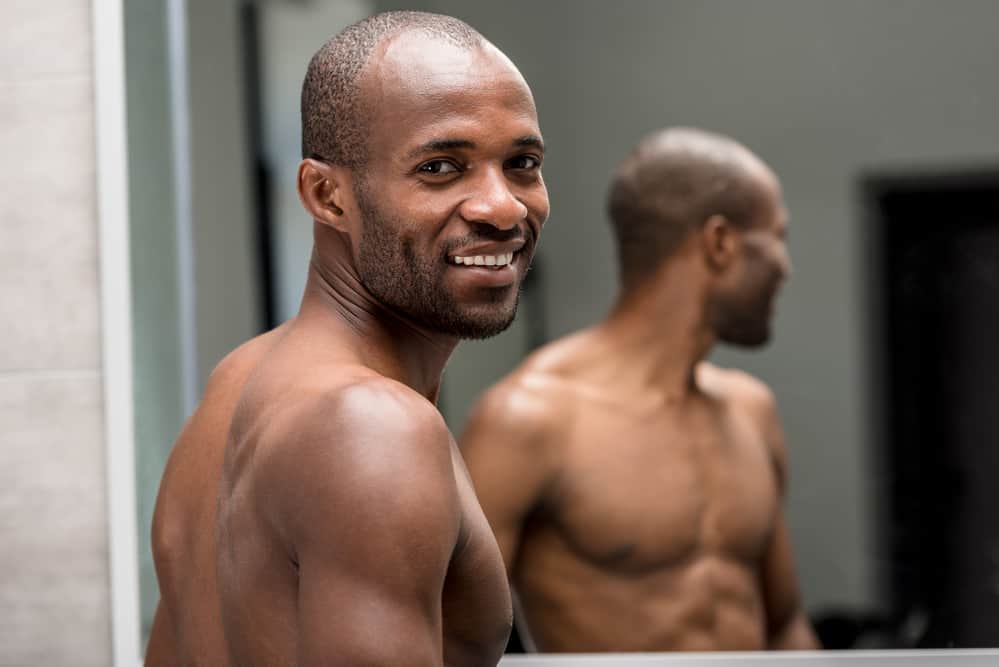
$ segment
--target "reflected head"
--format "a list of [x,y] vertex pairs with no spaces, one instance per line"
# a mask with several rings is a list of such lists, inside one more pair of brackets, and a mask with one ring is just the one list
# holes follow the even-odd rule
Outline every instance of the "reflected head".
[[734,226],[745,227],[752,223],[763,202],[756,173],[767,168],[747,149],[728,137],[692,128],[668,128],[647,136],[620,165],[613,176],[608,199],[609,214],[616,237],[621,278],[625,290],[648,279],[708,218],[719,214]]

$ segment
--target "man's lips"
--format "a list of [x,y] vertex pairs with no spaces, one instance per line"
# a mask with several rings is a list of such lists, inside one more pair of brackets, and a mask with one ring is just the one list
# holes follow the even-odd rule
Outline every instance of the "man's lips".
[[518,283],[519,265],[522,261],[523,253],[519,252],[508,252],[500,254],[481,254],[469,255],[461,254],[449,257],[448,262],[449,268],[455,271],[457,276],[478,287],[505,287]]
[[471,244],[460,248],[448,253],[448,263],[466,266],[502,266],[510,264],[517,253],[522,250],[526,243],[523,237],[506,242],[498,242]]
[[508,265],[512,262],[515,255],[514,251],[505,253],[493,254],[455,255],[449,258],[450,263],[466,266],[500,267]]

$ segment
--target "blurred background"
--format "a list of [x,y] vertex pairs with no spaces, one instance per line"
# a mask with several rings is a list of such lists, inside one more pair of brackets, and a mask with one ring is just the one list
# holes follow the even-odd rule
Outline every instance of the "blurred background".
[[[791,469],[788,515],[806,607],[827,646],[839,648],[999,646],[999,527],[989,514],[999,503],[999,352],[999,52],[994,44],[999,5],[988,0],[864,2],[860,0],[652,1],[383,2],[371,0],[126,0],[123,8],[134,447],[138,624],[144,637],[158,596],[149,548],[149,523],[163,465],[213,366],[234,346],[296,313],[311,245],[311,224],[293,189],[299,154],[298,92],[309,57],[326,39],[353,21],[386,8],[446,12],[469,22],[510,56],[533,88],[548,152],[544,170],[553,210],[512,329],[492,340],[461,345],[446,371],[440,409],[457,435],[475,398],[536,346],[604,317],[616,293],[616,266],[603,200],[610,170],[645,133],[669,125],[694,125],[733,136],[759,154],[780,175],[791,216],[790,247],[796,271],[780,300],[773,342],[762,351],[717,350],[714,361],[748,370],[769,383],[778,399],[788,438]],[[105,410],[102,395],[98,216],[92,14],[87,1],[61,0],[52,6],[12,0],[0,6],[0,151],[4,160],[0,379],[0,426],[9,463],[0,469],[0,535],[10,547],[0,566],[0,642],[27,664],[92,664],[59,657],[93,653],[93,664],[108,664],[112,619],[107,508],[114,479],[104,474]],[[51,627],[65,621],[75,625],[65,646],[51,642]]]

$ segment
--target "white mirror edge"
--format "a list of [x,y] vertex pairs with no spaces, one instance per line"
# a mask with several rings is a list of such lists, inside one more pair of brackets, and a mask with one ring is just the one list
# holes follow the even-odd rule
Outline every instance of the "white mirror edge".
[[659,654],[650,653],[632,654],[580,654],[508,655],[501,661],[500,667],[652,667],[760,667],[774,665],[781,667],[889,667],[953,667],[994,667],[999,664],[999,650],[990,649],[976,650],[959,650],[905,650],[802,652],[774,652]]

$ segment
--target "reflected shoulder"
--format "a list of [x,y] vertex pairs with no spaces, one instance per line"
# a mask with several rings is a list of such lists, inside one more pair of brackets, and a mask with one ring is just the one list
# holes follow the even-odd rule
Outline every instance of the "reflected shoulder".
[[512,454],[527,456],[537,462],[549,461],[553,467],[558,467],[559,451],[567,442],[566,432],[574,423],[574,414],[587,402],[586,385],[581,379],[580,367],[585,366],[585,352],[590,346],[584,342],[585,335],[573,334],[544,346],[532,353],[511,373],[483,394],[474,407],[467,425],[460,439],[460,447],[465,454],[499,447]]
[[780,419],[775,395],[768,385],[761,380],[744,371],[736,369],[722,368],[702,361],[697,370],[699,383],[703,391],[723,402],[752,419],[762,436],[772,456],[782,482],[786,473],[786,453],[783,430]]
[[759,417],[776,417],[777,404],[775,395],[766,383],[747,372],[737,369],[725,368],[703,361],[697,368],[698,382],[705,393],[724,401],[752,411]]
[[550,433],[552,429],[565,422],[565,416],[571,409],[571,401],[559,378],[525,367],[512,374],[485,392],[475,405],[469,423],[469,430],[487,425],[518,436],[539,436]]

